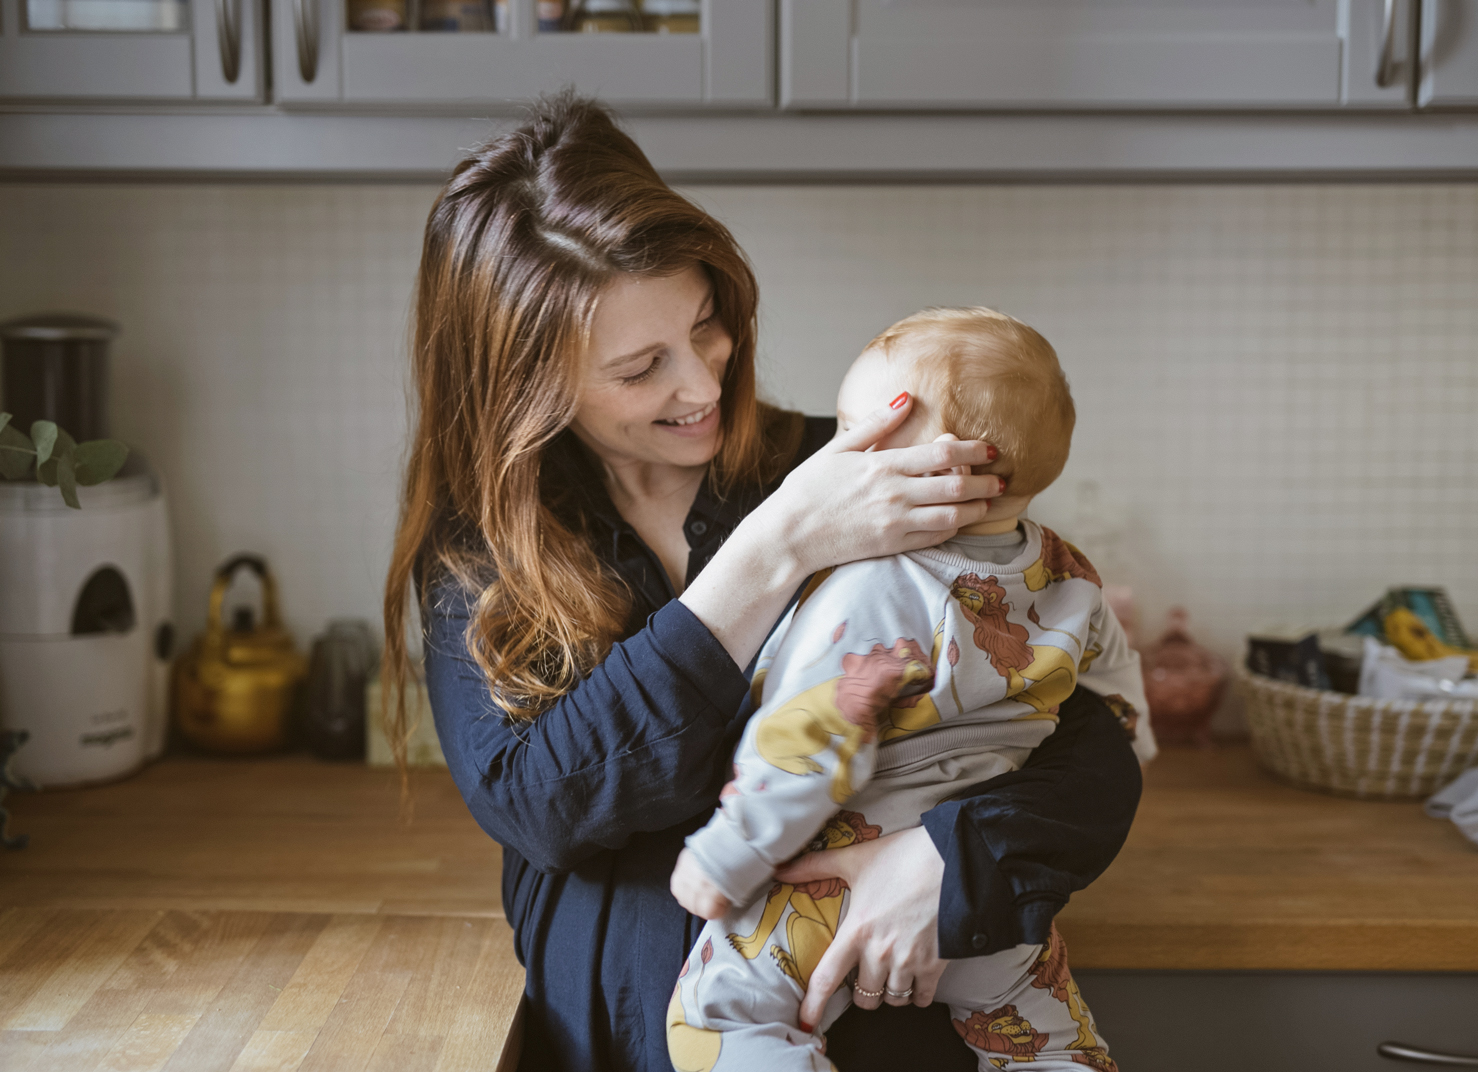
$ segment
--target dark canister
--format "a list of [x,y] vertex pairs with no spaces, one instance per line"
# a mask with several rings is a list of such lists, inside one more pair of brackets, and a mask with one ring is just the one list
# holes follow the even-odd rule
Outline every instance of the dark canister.
[[376,649],[367,623],[359,619],[331,620],[326,632],[317,638],[313,645],[308,672],[305,720],[305,734],[312,753],[323,759],[363,759],[365,754],[366,710],[366,688],[376,666]]
[[28,429],[34,420],[52,420],[79,442],[107,437],[108,349],[110,341],[118,332],[118,324],[105,319],[73,314],[44,314],[0,323],[0,398],[18,428]]

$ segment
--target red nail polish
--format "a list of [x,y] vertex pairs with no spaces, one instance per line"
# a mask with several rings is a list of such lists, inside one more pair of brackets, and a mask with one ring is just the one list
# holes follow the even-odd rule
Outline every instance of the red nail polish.
[[1000,489],[999,494],[1005,495],[1007,485],[1007,481],[1001,477],[997,477],[1000,482]]
[[998,456],[998,451],[996,447],[992,445],[987,445],[987,455],[988,461],[995,461]]
[[896,410],[902,408],[906,403],[909,397],[909,393],[905,391],[899,394],[890,404],[890,408]]
[[799,1025],[804,1032],[808,1034],[814,1034],[814,1026],[802,1021],[800,1021]]

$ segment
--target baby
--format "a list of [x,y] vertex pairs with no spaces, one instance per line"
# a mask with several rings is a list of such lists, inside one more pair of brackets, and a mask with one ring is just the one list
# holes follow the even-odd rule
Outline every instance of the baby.
[[[1058,706],[1080,683],[1102,695],[1130,732],[1141,761],[1154,755],[1137,656],[1102,597],[1099,576],[1079,550],[1023,516],[1031,499],[1059,476],[1068,455],[1076,411],[1054,350],[1033,328],[985,308],[929,310],[904,319],[873,340],[850,369],[838,395],[838,419],[843,430],[902,389],[914,393],[914,411],[883,446],[922,444],[945,434],[993,443],[1000,455],[987,469],[1007,482],[986,519],[938,547],[839,567],[814,576],[760,653],[751,691],[755,709],[735,755],[735,775],[710,823],[688,838],[673,875],[673,893],[686,908],[710,919],[680,973],[667,1016],[670,1057],[679,1071],[828,1069],[821,1035],[798,1028],[798,1012],[811,975],[845,915],[849,893],[838,879],[790,885],[772,880],[777,868],[803,850],[836,848],[917,826],[924,811],[986,779],[1016,769],[1056,725]],[[949,963],[936,991],[982,1068],[1057,1072],[1115,1069],[1066,964],[1064,947],[1054,928],[1050,942]],[[845,989],[831,999],[821,1029],[830,1025],[851,1000]]]

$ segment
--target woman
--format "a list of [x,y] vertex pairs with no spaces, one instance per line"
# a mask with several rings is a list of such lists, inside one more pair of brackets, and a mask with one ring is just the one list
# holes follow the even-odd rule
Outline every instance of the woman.
[[[833,440],[835,424],[760,405],[754,393],[755,280],[725,228],[667,187],[599,105],[568,96],[540,105],[528,122],[461,163],[429,216],[421,265],[413,362],[420,407],[386,598],[387,669],[393,681],[406,675],[405,598],[413,582],[421,603],[429,695],[449,767],[475,818],[504,848],[503,901],[528,978],[523,1069],[668,1069],[664,1015],[677,970],[701,925],[672,901],[667,881],[683,840],[712,812],[742,723],[746,667],[806,576],[823,567],[936,543],[986,514],[996,477],[929,475],[988,462],[988,444],[947,442],[891,451],[866,450],[906,417],[911,399],[883,400],[867,424]],[[862,987],[912,993],[879,1011],[864,997],[828,1034],[840,1068],[975,1067],[931,995],[946,957],[973,956],[1044,939],[1056,909],[1105,867],[1120,847],[1139,795],[1138,767],[1110,712],[1083,691],[1063,706],[1059,728],[1025,768],[927,814],[924,828],[798,861],[787,878],[843,877],[853,890],[849,917],[813,977],[802,1017],[818,1018],[827,997],[855,967]]]

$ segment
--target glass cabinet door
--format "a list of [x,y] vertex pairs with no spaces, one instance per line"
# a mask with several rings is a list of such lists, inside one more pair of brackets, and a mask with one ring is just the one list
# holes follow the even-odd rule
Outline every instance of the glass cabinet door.
[[1411,106],[1412,67],[1407,61],[1417,0],[781,0],[781,106],[810,109],[1080,109],[1403,108]]
[[260,0],[0,0],[0,98],[46,100],[260,100],[263,92]]
[[622,106],[768,106],[771,102],[773,5],[767,0],[272,0],[276,98],[288,103],[459,106],[517,101],[570,84]]
[[188,30],[189,6],[186,0],[22,0],[21,8],[26,29],[35,32],[143,32],[166,33]]

